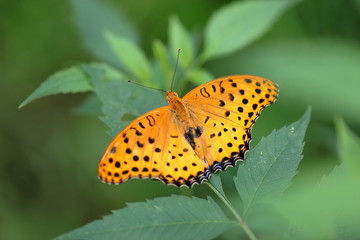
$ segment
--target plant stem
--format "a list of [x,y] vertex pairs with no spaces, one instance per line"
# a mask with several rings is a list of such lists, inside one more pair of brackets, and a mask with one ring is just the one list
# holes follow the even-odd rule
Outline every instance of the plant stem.
[[249,227],[244,221],[240,215],[237,212],[226,197],[217,190],[211,183],[207,182],[207,183],[209,186],[215,193],[225,204],[235,217],[241,227],[251,240],[257,240],[256,236],[254,234]]

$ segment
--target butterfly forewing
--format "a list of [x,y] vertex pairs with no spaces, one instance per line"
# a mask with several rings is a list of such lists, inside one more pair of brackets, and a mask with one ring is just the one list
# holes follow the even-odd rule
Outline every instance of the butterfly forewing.
[[263,108],[275,101],[278,91],[277,85],[270,80],[258,77],[245,75],[237,75],[216,79],[200,86],[189,92],[183,99],[184,103],[188,107],[195,124],[203,126],[204,132],[201,138],[205,145],[210,145],[213,147],[206,152],[206,160],[211,167],[211,171],[222,170],[228,166],[232,166],[239,160],[243,160],[245,152],[249,149],[249,145],[251,138],[251,128]]

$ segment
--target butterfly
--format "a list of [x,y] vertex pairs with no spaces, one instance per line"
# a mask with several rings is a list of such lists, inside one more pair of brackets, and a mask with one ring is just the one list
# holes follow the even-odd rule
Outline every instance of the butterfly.
[[246,75],[233,75],[212,80],[193,89],[181,99],[176,92],[170,91],[165,92],[168,105],[153,110],[135,119],[116,136],[107,148],[100,161],[98,168],[98,176],[104,183],[118,184],[132,178],[151,178],[160,180],[167,184],[191,187],[195,184],[199,184],[208,179],[212,173],[222,170],[235,165],[237,161],[242,161],[251,141],[251,128],[263,108],[274,102],[278,95],[278,87],[276,83],[261,77]]

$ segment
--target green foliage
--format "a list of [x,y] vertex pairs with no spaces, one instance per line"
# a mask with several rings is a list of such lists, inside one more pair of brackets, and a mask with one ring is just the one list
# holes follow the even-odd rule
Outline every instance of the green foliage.
[[246,160],[242,166],[238,168],[237,176],[234,180],[237,190],[244,204],[243,214],[244,218],[248,215],[250,210],[258,205],[258,202],[279,198],[284,191],[290,186],[292,178],[295,176],[297,167],[302,157],[303,140],[308,123],[310,119],[310,111],[309,109],[300,120],[292,124],[277,131],[272,132],[268,137],[262,139],[258,145],[247,155]]
[[350,130],[345,124],[343,120],[337,117],[336,121],[336,125],[338,144],[339,153],[340,159],[342,163],[341,164],[344,169],[351,178],[355,178],[359,177],[360,166],[360,162],[358,156],[360,156],[360,140]]
[[[214,13],[205,32],[205,47],[204,52],[200,53],[196,59],[195,55],[196,51],[193,42],[192,37],[176,17],[170,18],[169,29],[169,49],[159,40],[153,40],[153,51],[155,58],[150,62],[144,53],[136,44],[136,31],[121,15],[117,16],[109,7],[95,0],[89,2],[73,1],[72,3],[76,13],[76,23],[85,38],[86,45],[93,54],[113,64],[116,58],[117,64],[121,70],[115,70],[106,64],[96,65],[102,71],[86,70],[87,76],[83,76],[78,66],[74,66],[73,70],[65,75],[63,70],[56,74],[56,78],[49,79],[20,105],[21,107],[35,99],[57,93],[76,92],[81,92],[92,88],[83,85],[90,82],[95,86],[94,92],[103,104],[102,111],[105,115],[100,118],[112,129],[109,133],[113,136],[139,114],[144,113],[162,103],[157,96],[152,99],[148,90],[126,84],[124,80],[133,80],[156,87],[164,87],[172,74],[176,56],[174,46],[184,49],[180,61],[178,72],[182,79],[198,84],[204,83],[214,77],[209,71],[200,67],[206,59],[240,49],[239,40],[236,44],[225,51],[215,47],[210,47],[212,41],[219,39],[212,35],[213,31],[224,30],[224,24],[228,24],[237,17],[242,16],[246,17],[248,11],[268,8],[272,9],[271,18],[265,18],[258,23],[259,28],[254,36],[253,28],[237,29],[232,30],[232,34],[225,34],[223,45],[230,46],[227,42],[235,41],[233,34],[241,34],[241,38],[249,42],[254,40],[266,31],[275,20],[278,15],[296,1],[290,1],[285,4],[281,2],[261,5],[257,3],[241,3],[229,6]],[[96,23],[94,28],[89,28],[85,21],[91,21],[96,8],[99,13],[100,22]],[[99,82],[103,77],[101,71],[109,76],[105,78],[111,81],[104,84]],[[112,53],[105,56],[115,56],[115,59],[106,57],[101,54],[109,52],[108,46]],[[180,89],[185,88],[186,81],[180,81]],[[114,23],[118,24],[123,29],[119,32]],[[220,52],[209,53],[209,49],[213,49]],[[71,86],[63,85],[64,80],[68,82]],[[91,101],[92,104],[96,105],[96,101]],[[86,4],[85,10],[81,7]],[[90,36],[97,35],[94,39]],[[101,40],[99,34],[103,37]]]
[[[171,69],[172,64],[171,63],[171,59],[172,59],[169,55],[166,46],[160,40],[156,39],[152,42],[152,50],[154,54],[156,63],[158,64],[159,68],[162,73],[162,77],[159,79],[171,79],[172,72]],[[167,86],[164,81],[158,80],[157,82],[159,86],[163,88],[163,87]]]
[[179,60],[179,64],[184,68],[191,64],[194,59],[195,55],[195,51],[192,40],[191,36],[187,31],[183,25],[181,23],[177,17],[173,17],[170,19],[168,31],[169,35],[169,45],[170,49],[178,49],[176,48],[184,49]]
[[106,69],[104,69],[104,65],[95,65],[83,65],[82,68],[85,73],[89,77],[89,81],[93,84],[93,91],[102,104],[102,111],[104,115],[101,118],[110,128],[109,134],[113,137],[132,120],[137,116],[146,113],[151,107],[159,107],[165,103],[163,98],[160,93],[154,91],[150,92],[146,89],[128,83],[126,79],[120,73],[117,75],[112,74],[112,75],[107,74]]
[[360,179],[359,173],[360,169],[356,158],[354,154],[360,154],[360,140],[347,128],[342,120],[337,120],[336,123],[338,139],[338,148],[341,161],[339,165],[334,168],[332,172],[321,180],[319,184],[309,186],[308,184],[304,185],[295,192],[287,195],[275,203],[276,207],[296,228],[292,234],[294,239],[357,239],[360,235],[358,225],[360,213],[360,209],[358,205],[358,199],[360,199],[360,189],[357,187]]
[[[210,239],[237,225],[236,221],[228,219],[219,207],[212,199],[207,200],[177,196],[165,197],[142,203],[128,204],[127,208],[115,211],[112,215],[106,217],[102,220],[96,221],[62,236],[57,239],[131,239],[167,239],[171,236],[175,239],[193,238]],[[309,109],[300,120],[265,137],[250,153],[244,166],[240,166],[237,176],[234,180],[244,205],[243,216],[248,216],[250,207],[255,208],[264,204],[260,200],[274,198],[279,199],[281,194],[290,184],[292,177],[296,174],[295,170],[301,158],[303,143],[302,143],[310,116]],[[229,203],[227,196],[223,189],[221,181],[218,175],[213,175],[211,182],[237,218],[239,216]],[[94,75],[89,68],[85,71]],[[102,82],[94,83],[95,87]],[[246,224],[239,221],[240,226]]]
[[[344,39],[334,39],[316,38],[312,39],[300,38],[292,39],[280,40],[265,43],[261,43],[249,49],[230,61],[241,62],[240,68],[230,68],[229,71],[241,71],[256,72],[263,74],[271,73],[269,77],[277,76],[278,83],[281,87],[281,93],[289,102],[289,104],[310,104],[316,109],[317,114],[325,120],[333,117],[334,114],[341,114],[351,121],[360,122],[360,115],[359,106],[353,103],[357,101],[358,89],[360,89],[360,82],[356,76],[360,76],[360,46],[351,41]],[[225,67],[221,64],[213,67],[216,68],[221,68]],[[289,60],[290,64],[286,64]]]
[[80,35],[82,37],[83,43],[87,50],[95,57],[100,60],[122,67],[122,63],[117,58],[107,41],[103,36],[104,30],[111,32],[116,35],[127,39],[134,43],[134,44],[139,42],[139,37],[137,31],[121,12],[117,9],[116,11],[102,1],[94,0],[70,0],[74,13],[74,20]]
[[132,76],[136,77],[137,80],[144,81],[150,78],[151,74],[151,68],[149,63],[144,53],[136,45],[126,38],[114,35],[110,32],[105,32],[105,36],[109,43],[113,51],[121,62],[125,65],[126,69],[130,72]]
[[[104,57],[103,52],[108,56],[114,56],[117,60],[116,65],[120,66],[121,70],[119,74],[128,76],[132,80],[136,80],[144,83],[149,79],[157,79],[155,86],[164,86],[161,83],[168,81],[168,78],[173,69],[173,65],[176,54],[175,48],[184,48],[180,62],[179,71],[183,68],[187,69],[183,74],[179,74],[184,80],[188,80],[195,83],[202,83],[211,79],[212,75],[209,71],[201,68],[201,65],[211,58],[235,51],[239,49],[264,34],[276,20],[281,13],[298,1],[250,2],[239,2],[218,10],[210,19],[205,31],[205,49],[195,58],[196,51],[193,42],[192,37],[178,19],[174,17],[170,19],[169,28],[169,43],[170,49],[166,49],[162,42],[158,40],[153,41],[153,51],[156,58],[152,61],[159,63],[160,67],[156,72],[157,66],[153,66],[154,71],[152,71],[150,62],[143,51],[136,45],[136,31],[121,15],[117,16],[110,8],[102,3],[95,0],[91,0],[90,2],[72,1],[76,14],[76,22],[81,32],[85,38],[85,42],[92,53],[102,59],[114,63],[114,58]],[[256,26],[249,26],[245,24],[236,25],[236,27],[228,28],[233,21],[243,22],[247,19],[250,12],[259,13],[258,20]],[[95,9],[100,14],[97,14],[101,20],[94,25],[97,27],[88,28],[88,21],[92,21]],[[47,94],[46,90],[42,95],[38,95],[37,98],[57,93],[57,92]],[[34,98],[29,98],[25,103],[29,103]],[[232,31],[221,33],[227,29]],[[61,78],[53,82],[60,82]],[[108,54],[110,46],[111,54]],[[114,26],[115,22],[119,27]],[[105,40],[108,44],[103,44]],[[97,37],[92,38],[93,34]],[[75,88],[72,92],[76,92]]]
[[189,77],[189,81],[190,81],[196,85],[200,85],[207,82],[208,81],[215,78],[213,76],[208,70],[204,69],[196,69],[191,72],[188,77]]
[[[55,94],[91,92],[90,96],[77,108],[76,112],[98,114],[110,129],[109,134],[113,137],[130,121],[151,109],[165,105],[161,92],[146,89],[126,82],[131,79],[147,86],[169,89],[176,59],[177,49],[182,48],[175,86],[176,90],[186,92],[190,85],[199,85],[223,73],[252,73],[273,79],[280,84],[280,98],[275,107],[282,108],[272,122],[265,122],[269,126],[290,122],[291,113],[311,104],[315,114],[323,121],[330,122],[335,111],[356,124],[360,118],[356,96],[360,87],[356,77],[360,75],[358,65],[360,53],[358,43],[346,39],[316,38],[308,39],[298,33],[308,25],[298,25],[297,12],[288,15],[286,20],[291,22],[291,31],[296,40],[283,34],[290,28],[282,28],[275,24],[285,12],[289,12],[299,1],[237,1],[215,10],[206,23],[202,33],[188,30],[180,17],[176,15],[170,18],[168,26],[168,43],[156,38],[151,43],[152,56],[141,48],[137,29],[125,17],[123,13],[114,10],[103,1],[95,0],[71,0],[75,22],[87,51],[103,63],[83,63],[58,71],[41,84],[19,107],[24,106],[36,99]],[[255,239],[257,235],[269,239],[357,239],[360,235],[357,225],[359,221],[360,211],[356,200],[360,198],[358,187],[360,166],[358,160],[360,145],[359,140],[339,117],[336,121],[337,144],[340,163],[334,167],[327,163],[331,172],[320,181],[314,179],[303,181],[302,176],[295,176],[302,156],[304,136],[310,117],[309,109],[299,120],[263,138],[258,145],[246,154],[246,161],[233,171],[237,175],[228,181],[217,174],[213,174],[210,185],[222,202],[215,203],[210,197],[206,200],[194,197],[173,196],[136,203],[129,203],[127,207],[115,211],[110,215],[61,236],[56,239],[210,239],[221,235],[226,239],[230,231],[237,231],[230,239],[248,238]],[[92,201],[105,201],[104,197],[91,187],[85,198],[90,196]],[[121,196],[133,194],[138,191],[132,189]],[[273,28],[270,38],[262,39]],[[109,205],[103,204],[104,211],[108,211]],[[334,145],[328,144],[327,149],[334,149]],[[112,191],[108,198],[115,198]],[[322,143],[328,141],[321,136]],[[32,168],[42,170],[44,166]],[[220,61],[213,61],[228,55]],[[308,133],[316,134],[318,129]],[[116,208],[120,204],[116,198]]]
[[239,1],[229,5],[219,10],[210,18],[205,30],[205,48],[203,54],[203,58],[208,59],[218,57],[222,55],[231,53],[244,47],[264,34],[283,12],[298,1],[288,0],[290,1],[247,1],[241,2]]
[[211,239],[219,235],[225,230],[235,226],[237,222],[228,219],[214,201],[210,198],[207,200],[174,195],[170,197],[157,198],[143,203],[129,203],[127,208],[113,211],[112,215],[103,217],[103,218],[57,238],[55,240],[68,239],[124,239],[128,240],[147,239],[154,239],[163,240],[171,239],[175,240],[190,239]]
[[83,74],[77,66],[62,70],[52,75],[45,81],[29,96],[20,104],[19,108],[20,108],[37,99],[43,97],[56,94],[63,93],[69,93],[84,92],[88,91],[92,89],[91,85]]

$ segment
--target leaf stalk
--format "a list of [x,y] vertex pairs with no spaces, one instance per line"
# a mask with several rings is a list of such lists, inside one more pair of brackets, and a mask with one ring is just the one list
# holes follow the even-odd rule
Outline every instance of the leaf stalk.
[[240,226],[248,236],[250,239],[251,240],[257,240],[256,236],[254,234],[249,227],[244,221],[241,216],[240,216],[227,198],[215,187],[211,183],[207,182],[208,185],[214,192],[224,203],[231,212],[235,217]]

